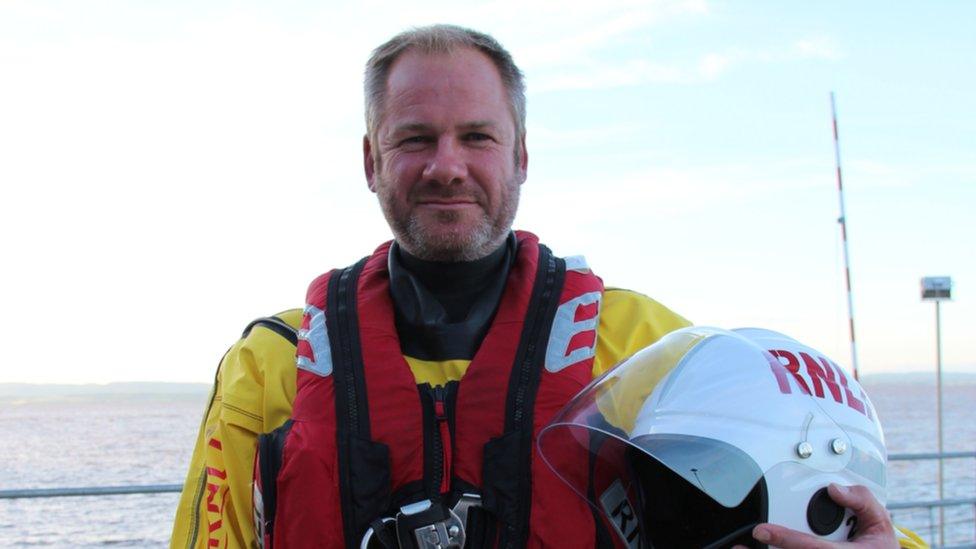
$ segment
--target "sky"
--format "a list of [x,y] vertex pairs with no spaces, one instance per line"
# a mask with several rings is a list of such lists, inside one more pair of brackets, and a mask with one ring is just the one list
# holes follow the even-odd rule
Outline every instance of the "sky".
[[303,305],[305,289],[314,276],[367,255],[390,234],[362,174],[362,68],[371,49],[404,28],[443,21],[492,33],[510,50],[527,77],[529,173],[515,227],[534,231],[560,255],[584,254],[607,285],[642,291],[699,324],[727,327],[760,326],[788,333],[850,367],[851,361],[829,92],[836,93],[860,374],[936,370],[935,305],[920,300],[919,277],[945,275],[954,278],[953,301],[941,304],[942,360],[946,371],[976,372],[976,251],[976,32],[976,4],[969,2],[577,1],[410,2],[68,2],[3,0],[0,5],[0,333],[0,382],[99,383],[118,381],[211,381],[220,356],[251,319]]

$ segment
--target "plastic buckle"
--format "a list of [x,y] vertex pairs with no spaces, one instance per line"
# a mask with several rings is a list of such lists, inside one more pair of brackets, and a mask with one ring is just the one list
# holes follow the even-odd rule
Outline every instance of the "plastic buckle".
[[[384,526],[391,525],[396,533],[396,542],[400,549],[462,549],[466,540],[465,529],[468,512],[472,507],[480,505],[481,500],[479,495],[465,493],[458,501],[452,509],[447,509],[444,505],[432,503],[429,499],[403,506],[394,518],[383,518],[382,522]],[[360,545],[361,549],[368,549],[376,534],[370,526]]]
[[439,504],[435,505],[429,499],[403,506],[396,517],[397,538],[401,549],[416,547],[420,549],[461,549],[464,544],[464,525],[458,515],[451,510]]

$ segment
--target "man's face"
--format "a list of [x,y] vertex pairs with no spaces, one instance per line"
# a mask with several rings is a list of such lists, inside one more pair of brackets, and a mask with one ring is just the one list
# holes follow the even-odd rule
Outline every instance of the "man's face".
[[498,247],[508,234],[518,205],[519,187],[525,178],[527,162],[524,140],[517,137],[507,94],[498,72],[491,60],[479,51],[465,48],[450,54],[426,55],[407,50],[394,64],[388,78],[385,104],[375,136],[364,138],[365,172],[370,189],[377,194],[385,216],[397,240],[406,251],[421,258],[440,261],[462,261],[483,257]]

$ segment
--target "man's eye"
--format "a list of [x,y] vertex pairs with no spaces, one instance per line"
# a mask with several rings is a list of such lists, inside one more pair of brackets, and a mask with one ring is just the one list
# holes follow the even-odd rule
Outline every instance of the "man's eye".
[[473,132],[465,134],[464,138],[468,141],[472,141],[476,142],[483,141],[488,141],[493,140],[491,136],[487,134],[478,132]]
[[422,144],[431,142],[431,138],[427,136],[419,135],[411,136],[404,138],[401,142],[402,145],[411,145]]

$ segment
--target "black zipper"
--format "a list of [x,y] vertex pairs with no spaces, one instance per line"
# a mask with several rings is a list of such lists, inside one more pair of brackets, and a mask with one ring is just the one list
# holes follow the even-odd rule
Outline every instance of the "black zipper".
[[[359,404],[357,400],[356,373],[354,367],[346,367],[343,371],[350,431],[358,434],[360,430],[359,411]],[[346,269],[341,272],[336,301],[337,309],[337,316],[348,314],[351,307],[348,302],[350,300],[348,288],[350,284],[356,284],[358,277],[351,282],[347,282],[352,269]],[[342,352],[344,356],[351,357],[351,351],[349,327],[347,322],[339,323],[340,336],[339,340],[343,346]]]
[[430,432],[432,437],[432,477],[430,485],[434,493],[442,495],[449,493],[451,483],[453,443],[452,445],[449,407],[451,386],[441,386],[429,387],[427,391],[432,403],[431,409],[433,421],[433,427]]
[[518,371],[512,376],[515,386],[509,388],[506,417],[506,432],[519,432],[519,479],[515,497],[517,519],[512,523],[506,525],[498,544],[508,549],[523,545],[525,540],[529,521],[529,502],[531,498],[531,483],[520,480],[531,477],[531,465],[534,403],[544,361],[545,341],[539,338],[550,330],[565,276],[564,264],[556,259],[546,247],[540,245],[537,272],[529,307],[519,345],[515,367]]

